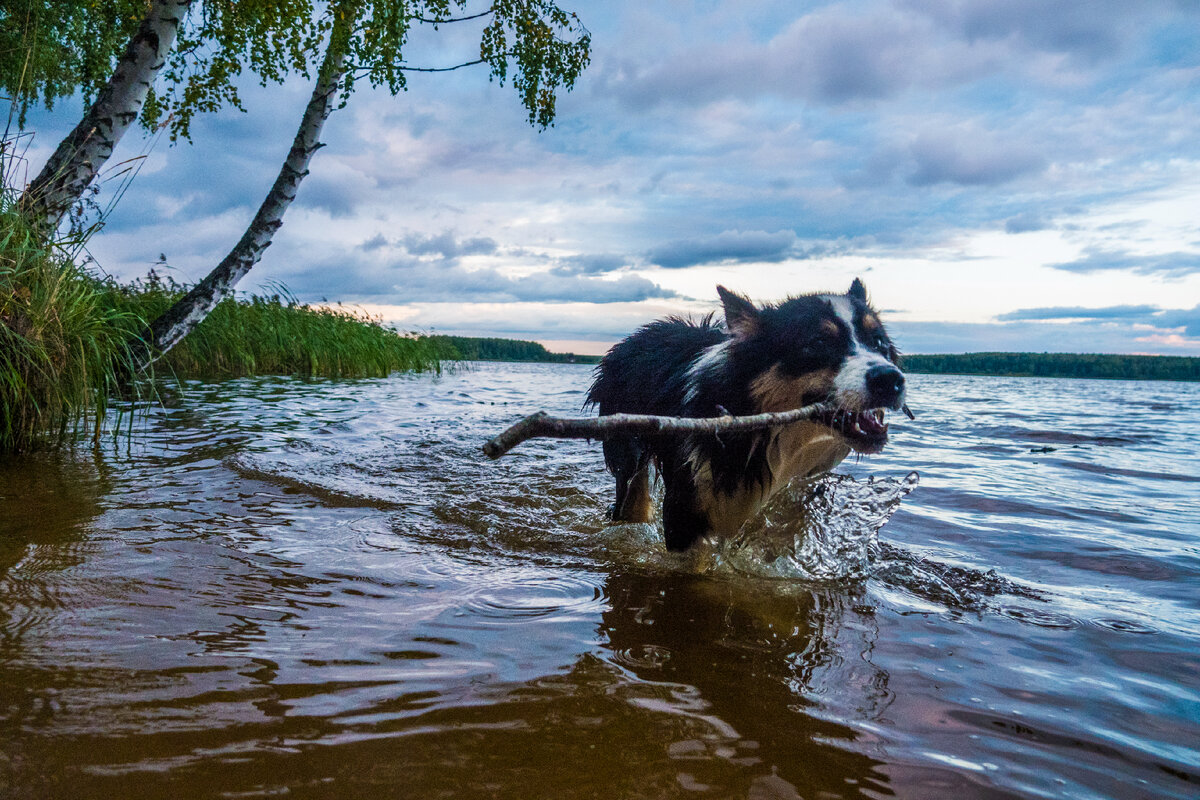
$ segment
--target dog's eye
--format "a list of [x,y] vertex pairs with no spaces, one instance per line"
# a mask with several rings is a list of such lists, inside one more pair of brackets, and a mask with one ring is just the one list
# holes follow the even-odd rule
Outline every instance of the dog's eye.
[[883,351],[887,351],[889,344],[888,340],[882,335],[876,335],[874,342],[876,349]]

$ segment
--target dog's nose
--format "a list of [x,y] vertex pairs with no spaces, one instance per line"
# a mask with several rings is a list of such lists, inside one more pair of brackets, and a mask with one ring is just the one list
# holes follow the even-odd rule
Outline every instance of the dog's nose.
[[871,406],[893,408],[898,406],[903,396],[905,385],[905,378],[898,368],[891,365],[879,365],[871,368],[866,372],[865,383]]

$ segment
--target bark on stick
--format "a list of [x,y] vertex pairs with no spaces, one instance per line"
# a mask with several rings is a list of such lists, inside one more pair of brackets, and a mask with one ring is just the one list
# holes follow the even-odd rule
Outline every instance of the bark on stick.
[[814,404],[793,410],[742,416],[727,416],[708,418],[691,418],[627,414],[615,414],[599,417],[577,418],[561,418],[538,412],[519,421],[483,445],[483,451],[489,458],[498,459],[520,443],[532,438],[567,438],[606,439],[633,436],[648,436],[737,433],[781,426],[810,419],[830,409],[825,404]]
[[179,27],[192,0],[154,0],[135,34],[127,46],[111,78],[75,129],[62,141],[20,199],[20,206],[32,222],[47,231],[55,230],[69,210],[83,195],[122,137],[138,118],[150,87],[174,44]]

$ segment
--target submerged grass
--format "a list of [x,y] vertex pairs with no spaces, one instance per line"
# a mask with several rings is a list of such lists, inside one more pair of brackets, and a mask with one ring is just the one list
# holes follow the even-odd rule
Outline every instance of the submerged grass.
[[[87,432],[98,439],[112,398],[122,385],[132,357],[130,343],[183,292],[185,286],[153,277],[127,285],[95,278],[71,259],[62,244],[46,244],[17,212],[8,196],[0,202],[0,453],[19,452],[73,440]],[[223,301],[194,331],[153,366],[158,376],[184,378],[284,374],[338,378],[384,376],[396,371],[439,371],[441,359],[458,358],[457,352],[437,340],[404,336],[384,326],[379,319],[341,307],[311,307],[299,303],[282,291],[272,296]]]

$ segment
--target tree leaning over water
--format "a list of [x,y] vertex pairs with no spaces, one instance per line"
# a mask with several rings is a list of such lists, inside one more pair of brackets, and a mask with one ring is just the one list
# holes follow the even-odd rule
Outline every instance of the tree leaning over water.
[[310,63],[329,30],[329,15],[317,12],[311,0],[111,0],[101,3],[72,0],[6,0],[0,8],[0,90],[8,96],[20,127],[30,106],[41,104],[51,110],[57,100],[81,94],[88,107],[80,122],[25,191],[20,203],[30,221],[49,234],[92,185],[121,137],[138,121],[148,131],[162,125],[173,140],[190,137],[190,125],[196,114],[213,112],[228,106],[244,110],[235,79],[249,71],[263,84],[281,82],[292,72],[310,76]]
[[[81,121],[61,143],[22,195],[20,205],[23,214],[38,227],[52,232],[71,208],[83,195],[120,140],[139,117],[151,86],[172,47],[191,0],[154,0],[120,58],[110,79],[101,90]],[[72,78],[68,72],[68,80],[78,80],[78,73]]]
[[[590,36],[574,14],[542,0],[497,0],[485,12],[452,17],[452,8],[464,9],[468,0],[431,0],[411,4],[380,0],[372,4],[341,3],[330,6],[331,23],[323,61],[292,146],[276,180],[241,239],[223,260],[145,332],[138,361],[143,368],[180,341],[221,301],[232,294],[237,283],[257,263],[282,224],[283,215],[294,200],[313,154],[321,147],[320,134],[340,92],[343,107],[358,76],[365,76],[372,85],[385,85],[394,95],[406,87],[406,71],[447,71],[477,64],[488,64],[491,79],[512,81],[528,114],[529,122],[543,129],[554,122],[558,87],[570,90],[590,58]],[[402,47],[412,24],[440,25],[489,17],[482,31],[478,58],[445,68],[413,67],[402,58]]]

